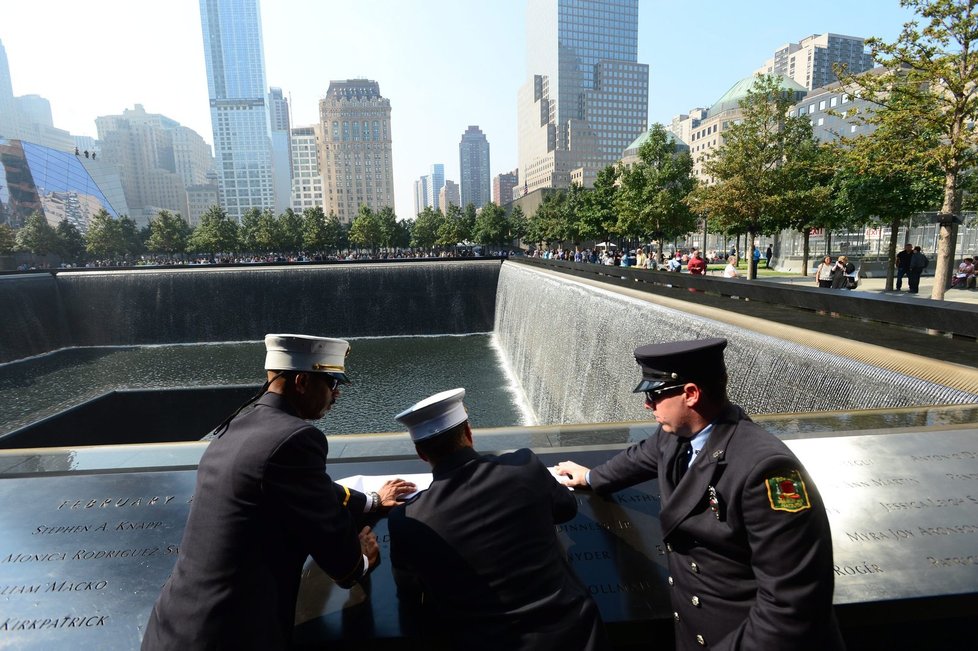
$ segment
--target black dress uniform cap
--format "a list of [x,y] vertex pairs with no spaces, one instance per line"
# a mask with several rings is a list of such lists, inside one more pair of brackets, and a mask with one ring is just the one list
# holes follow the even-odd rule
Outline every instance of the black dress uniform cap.
[[419,402],[395,416],[400,423],[408,427],[409,432],[413,441],[418,442],[435,436],[458,425],[467,420],[467,414],[463,401],[465,394],[464,388],[457,388],[433,395]]
[[267,334],[265,338],[266,356],[264,369],[275,371],[288,371],[321,372],[327,374],[348,385],[350,381],[345,372],[345,359],[350,353],[350,344],[347,340],[296,334]]
[[641,366],[643,377],[633,392],[637,393],[678,386],[718,374],[725,369],[723,351],[728,341],[722,337],[696,340],[680,341],[646,345],[636,348],[634,352],[637,363]]

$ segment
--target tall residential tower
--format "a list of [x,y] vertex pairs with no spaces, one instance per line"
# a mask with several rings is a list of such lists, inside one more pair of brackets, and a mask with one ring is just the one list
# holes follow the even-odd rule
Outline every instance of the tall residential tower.
[[365,79],[354,79],[342,81],[331,81],[324,98],[320,100],[321,156],[321,169],[324,176],[325,204],[327,214],[334,212],[342,223],[350,223],[356,216],[362,203],[375,211],[385,207],[394,208],[390,118],[391,110],[390,101],[380,95],[378,82]]
[[637,62],[639,0],[528,0],[526,20],[527,56],[527,79],[518,94],[518,137],[519,177],[526,190],[550,187],[568,187],[572,174],[590,186],[598,170],[617,161],[626,147],[648,127],[648,65]]
[[829,33],[810,35],[797,43],[789,43],[776,50],[775,54],[756,72],[766,74],[779,74],[790,78],[810,91],[838,81],[835,66],[843,66],[850,74],[857,74],[873,68],[873,57],[865,51],[865,42],[864,38]]
[[459,144],[460,164],[461,203],[463,207],[471,203],[480,208],[491,201],[490,168],[490,147],[485,135],[477,126],[471,126],[463,133]]
[[275,194],[269,117],[259,4],[258,0],[200,0],[200,7],[214,144],[216,169],[219,179],[221,204],[231,218],[238,219],[251,208],[275,210]]

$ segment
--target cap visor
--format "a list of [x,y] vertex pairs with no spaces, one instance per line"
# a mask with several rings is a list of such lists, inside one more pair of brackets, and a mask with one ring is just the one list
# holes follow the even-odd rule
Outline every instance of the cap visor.
[[638,393],[656,389],[663,387],[666,383],[665,381],[657,379],[651,379],[643,378],[632,392]]
[[328,372],[326,374],[338,380],[342,384],[351,384],[352,382],[345,373],[333,372]]

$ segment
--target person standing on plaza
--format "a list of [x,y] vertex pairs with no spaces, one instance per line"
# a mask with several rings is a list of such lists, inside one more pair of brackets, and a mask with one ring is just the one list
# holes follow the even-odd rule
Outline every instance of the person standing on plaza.
[[769,244],[766,249],[765,254],[766,264],[766,268],[771,268],[771,261],[773,257],[773,248],[771,244]]
[[[906,243],[903,251],[896,254],[896,259],[895,263],[897,270],[895,291],[901,291],[903,278],[909,274],[910,266],[910,261],[913,254],[913,247],[910,243]],[[909,285],[909,277],[908,282]]]
[[756,278],[757,274],[758,264],[761,256],[759,248],[755,245],[752,249],[751,259],[752,271],[752,277]]
[[705,260],[704,260],[700,251],[696,249],[693,253],[687,265],[688,272],[692,275],[703,275],[706,273],[707,265]]
[[773,435],[756,425],[741,408],[729,402],[723,351],[728,342],[723,338],[644,345],[633,351],[643,375],[634,392],[644,393],[646,407],[652,409],[659,428],[648,438],[632,446],[591,470],[569,460],[557,464],[555,471],[573,488],[590,488],[602,496],[657,477],[661,499],[660,519],[668,566],[677,649],[684,651],[702,648],[777,651],[839,651],[844,647],[832,604],[834,585],[832,540],[824,503],[812,480],[790,449]]
[[822,261],[816,269],[815,278],[817,286],[821,288],[832,288],[832,279],[833,267],[830,256],[825,256]]
[[464,403],[465,389],[454,389],[433,395],[395,416],[407,428],[420,458],[432,465],[433,481],[425,491],[389,512],[390,560],[402,607],[421,621],[425,641],[445,643],[450,649],[500,651],[551,651],[606,649],[607,644],[596,604],[568,565],[565,551],[557,537],[554,525],[574,519],[578,505],[573,493],[559,483],[528,448],[500,455],[481,455],[476,453]]
[[221,425],[199,461],[195,492],[175,566],[152,611],[142,642],[142,650],[251,649],[286,649],[290,644],[302,567],[308,555],[341,587],[350,587],[379,564],[379,546],[369,526],[357,531],[356,516],[393,506],[398,496],[415,490],[414,484],[397,479],[386,482],[379,492],[365,495],[334,483],[326,472],[327,442],[322,432],[305,421],[322,418],[339,397],[339,383],[349,383],[344,364],[350,347],[346,340],[289,334],[265,336],[267,380],[253,404],[247,404]]
[[908,293],[917,294],[919,291],[919,285],[921,276],[929,261],[919,246],[915,246],[911,255],[908,273]]

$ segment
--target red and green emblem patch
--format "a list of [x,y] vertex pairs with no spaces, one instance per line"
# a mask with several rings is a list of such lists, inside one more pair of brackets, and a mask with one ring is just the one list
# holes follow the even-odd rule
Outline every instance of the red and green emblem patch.
[[811,508],[811,504],[806,487],[799,471],[795,470],[787,470],[770,477],[765,480],[770,505],[773,510],[792,512],[796,512]]

